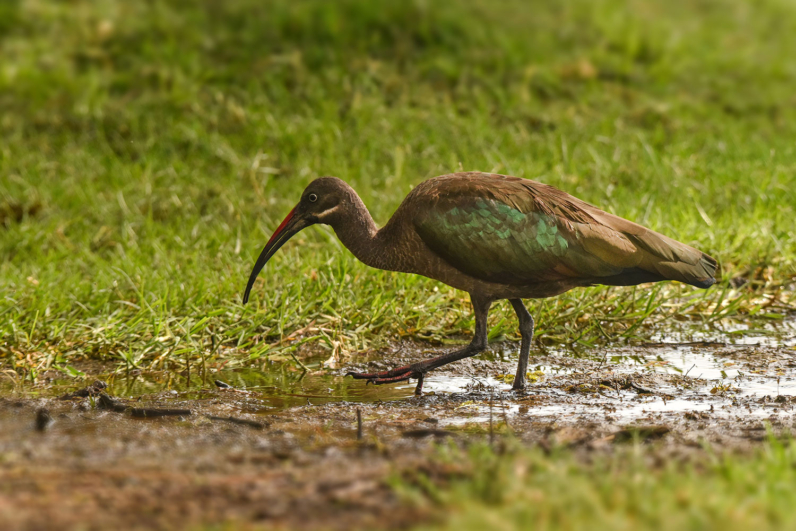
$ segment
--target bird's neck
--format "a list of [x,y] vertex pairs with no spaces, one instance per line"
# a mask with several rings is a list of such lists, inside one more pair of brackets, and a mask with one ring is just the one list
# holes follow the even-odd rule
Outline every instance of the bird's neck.
[[345,247],[359,260],[369,266],[382,269],[389,269],[389,246],[379,234],[379,230],[365,205],[358,196],[354,195],[344,215],[340,216],[339,220],[331,225],[336,234]]

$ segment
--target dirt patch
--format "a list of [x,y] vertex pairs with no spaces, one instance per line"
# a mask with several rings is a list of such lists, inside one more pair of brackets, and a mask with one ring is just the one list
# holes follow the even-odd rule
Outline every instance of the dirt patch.
[[[299,408],[271,416],[267,430],[228,421],[229,415],[212,420],[205,413],[239,408],[238,400],[221,397],[212,408],[185,402],[195,413],[181,418],[136,419],[129,414],[94,408],[82,401],[70,404],[52,399],[4,401],[0,405],[0,517],[4,529],[168,529],[223,523],[250,528],[281,526],[295,529],[403,528],[425,516],[402,506],[386,482],[391,476],[416,466],[430,449],[427,441],[397,437],[382,437],[380,427],[366,423],[367,440],[357,441],[353,406]],[[37,412],[45,408],[52,419],[46,429],[37,428]],[[175,405],[170,400],[152,400],[149,406]],[[256,416],[236,413],[261,424]]]

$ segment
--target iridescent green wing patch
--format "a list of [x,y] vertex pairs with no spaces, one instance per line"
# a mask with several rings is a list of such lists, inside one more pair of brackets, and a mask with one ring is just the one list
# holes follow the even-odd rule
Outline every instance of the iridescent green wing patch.
[[534,211],[524,212],[512,206],[493,199],[478,199],[460,202],[455,205],[438,204],[435,208],[421,216],[417,224],[418,231],[429,247],[455,267],[473,276],[486,280],[513,283],[521,283],[561,276],[553,270],[568,253],[571,244],[570,240],[560,227],[559,221],[556,217]]

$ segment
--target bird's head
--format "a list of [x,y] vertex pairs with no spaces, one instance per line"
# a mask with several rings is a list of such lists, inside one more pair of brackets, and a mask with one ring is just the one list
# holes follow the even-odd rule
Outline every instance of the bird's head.
[[309,184],[302,194],[299,202],[288,214],[277,228],[263,249],[257,260],[249,278],[243,298],[243,304],[247,303],[253,285],[259,273],[271,257],[294,235],[303,229],[316,223],[332,224],[337,220],[345,206],[350,202],[353,191],[347,183],[335,177],[321,177]]

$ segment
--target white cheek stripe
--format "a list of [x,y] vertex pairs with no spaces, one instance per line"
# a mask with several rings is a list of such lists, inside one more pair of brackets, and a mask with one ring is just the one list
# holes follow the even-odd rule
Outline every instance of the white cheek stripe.
[[339,208],[339,205],[335,205],[335,206],[324,211],[316,215],[320,222],[324,220],[322,219],[332,213]]

